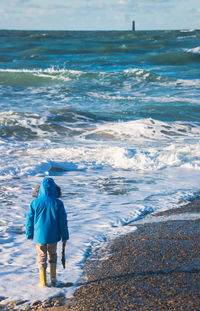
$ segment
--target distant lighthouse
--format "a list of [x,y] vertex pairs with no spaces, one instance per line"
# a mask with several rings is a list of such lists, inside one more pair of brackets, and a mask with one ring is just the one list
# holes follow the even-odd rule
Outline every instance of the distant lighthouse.
[[132,21],[132,31],[135,31],[135,21]]

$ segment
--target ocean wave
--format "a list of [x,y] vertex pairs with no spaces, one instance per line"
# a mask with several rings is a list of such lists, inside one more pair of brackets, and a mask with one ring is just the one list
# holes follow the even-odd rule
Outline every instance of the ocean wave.
[[[51,138],[34,141],[28,140],[20,142],[16,140],[12,143],[2,139],[0,142],[0,147],[2,155],[0,165],[0,180],[6,180],[28,176],[62,175],[71,172],[92,172],[111,169],[137,171],[148,171],[152,172],[177,167],[175,168],[200,170],[200,160],[199,127],[186,124],[176,123],[171,126],[165,123],[152,123],[153,119],[145,121],[135,121],[134,127],[131,121],[118,125],[110,124],[106,129],[98,128],[97,134],[102,138],[97,141],[97,137],[91,136],[89,140],[83,140],[78,139],[71,144],[67,138],[61,140],[57,143],[53,142]],[[120,190],[114,187],[106,189],[111,194],[126,194],[126,189]],[[108,142],[105,140],[109,133],[110,137]],[[138,185],[133,185],[135,190]]]
[[74,72],[63,70],[56,70],[52,68],[48,68],[48,69],[41,70],[43,69],[34,70],[22,69],[23,70],[7,69],[0,69],[0,84],[15,86],[24,86],[22,87],[31,86],[36,86],[34,87],[42,86],[51,85],[55,84],[59,82],[65,82],[70,80],[70,75],[72,74],[74,76],[79,75],[79,72]]
[[195,29],[184,29],[179,31],[182,33],[188,33],[195,32],[197,30]]
[[192,35],[190,35],[184,36],[185,35],[179,36],[177,37],[177,41],[178,40],[188,39],[186,40],[190,39],[197,38],[196,34]]
[[146,216],[152,213],[153,212],[153,208],[152,207],[144,206],[138,206],[138,209],[134,210],[133,212],[128,214],[126,217],[121,217],[123,218],[117,219],[113,224],[112,222],[112,227],[117,227],[117,229],[120,225],[123,226],[127,226],[131,224],[136,221],[140,220]]
[[33,139],[39,137],[37,136],[42,137],[46,136],[47,130],[41,128],[46,123],[46,119],[43,115],[42,117],[37,114],[29,114],[19,113],[11,111],[7,111],[9,112],[1,112],[0,115],[0,137],[4,138],[12,138],[20,140],[29,139]]
[[153,73],[150,71],[145,70],[138,68],[130,68],[132,69],[128,69],[124,70],[124,74],[128,77],[134,77],[138,79],[141,79],[148,82],[158,82],[158,83],[175,81],[175,79],[168,77],[167,77]]
[[55,161],[50,161],[51,168],[53,167],[55,173],[57,168],[61,173],[69,171],[76,171],[92,169],[102,169],[109,166],[115,169],[134,170],[136,171],[143,170],[155,171],[171,167],[189,167],[195,169],[200,169],[199,144],[184,146],[178,146],[173,143],[159,150],[153,147],[137,149],[133,149],[125,147],[115,147],[103,146],[80,148],[59,148],[56,150],[50,149],[48,152],[54,160],[62,152],[62,160]]
[[[0,113],[0,137],[5,139],[12,138],[19,140],[30,139],[30,140],[41,139],[49,140],[53,141],[66,140],[71,138],[75,138],[79,140],[96,141],[113,141],[111,140],[120,141],[141,141],[145,140],[154,141],[161,139],[166,140],[170,140],[175,138],[180,140],[186,137],[197,138],[199,134],[199,125],[193,122],[189,123],[177,121],[168,123],[168,122],[159,121],[151,118],[141,119],[130,121],[113,121],[113,118],[90,113],[86,113],[74,110],[64,109],[47,111],[42,114],[32,113],[22,113],[11,111]],[[163,107],[160,113],[163,114]],[[156,109],[153,105],[151,109]]]
[[153,73],[149,71],[138,68],[132,68],[128,69],[118,72],[91,72],[74,70],[48,68],[46,69],[35,69],[31,70],[27,69],[0,69],[0,84],[4,85],[19,86],[25,87],[30,86],[35,87],[56,85],[57,83],[62,85],[71,81],[84,82],[84,83],[92,81],[97,84],[104,82],[107,83],[112,83],[117,80],[119,81],[123,81],[127,79],[134,78],[137,80],[142,80],[148,82],[155,82],[160,83],[174,81],[174,79]]
[[[165,169],[174,168],[187,168],[200,170],[200,157],[199,153],[200,143],[185,145],[171,142],[170,144],[161,146],[158,148],[151,146],[130,147],[124,146],[109,146],[105,144],[96,144],[96,146],[72,146],[56,147],[52,148],[50,144],[43,149],[42,146],[22,149],[18,146],[18,151],[13,154],[14,158],[6,163],[1,162],[0,175],[1,179],[17,178],[26,176],[62,175],[69,172],[94,171],[99,171],[110,168],[115,169],[135,171],[147,171],[154,172]],[[106,189],[111,194],[125,194],[126,190],[120,190],[114,187]],[[134,189],[137,190],[137,185],[134,185]],[[10,159],[12,154],[10,152]]]
[[143,60],[149,62],[153,64],[164,65],[188,65],[194,63],[199,63],[200,61],[200,55],[186,52],[178,51],[170,51],[160,54],[151,55],[145,56],[142,58]]
[[[182,85],[187,87],[188,86],[192,86],[196,88],[199,88],[200,86],[200,79],[190,79],[192,80],[186,79],[177,79],[175,83],[177,85]],[[194,99],[191,99],[191,103],[193,100]]]
[[197,47],[190,49],[186,49],[184,50],[190,53],[199,54],[200,54],[200,46],[197,46]]
[[[135,80],[135,83],[141,82],[150,83],[154,83],[162,85],[187,85],[200,86],[200,79],[194,79],[190,80],[186,79],[179,79],[158,74],[150,71],[135,67],[127,69],[117,72],[92,72],[76,70],[58,69],[52,68],[32,70],[26,69],[21,70],[13,69],[0,69],[0,85],[7,85],[21,87],[52,87],[56,85],[61,87],[69,85],[69,86],[73,83],[79,83],[79,87],[87,85],[87,88],[90,88],[90,85],[102,85],[100,86],[116,83],[124,83],[127,81],[133,83]],[[90,94],[91,90],[87,93]]]
[[67,137],[78,136],[85,131],[85,128],[88,128],[88,124],[95,121],[97,119],[91,114],[82,112],[78,112],[74,110],[64,109],[44,112],[42,115],[35,113],[23,113],[11,111],[5,112],[0,112],[0,137],[4,138],[13,138],[18,140],[31,139],[36,139],[40,138],[48,140],[48,139],[55,140],[60,138],[64,136]]
[[185,137],[190,137],[192,138],[199,137],[199,126],[194,124],[189,124],[182,122],[177,122],[169,123],[163,122],[149,118],[150,119],[143,119],[125,122],[120,122],[101,124],[97,125],[95,129],[93,129],[84,132],[81,136],[87,139],[105,139],[112,140],[112,139],[125,141],[133,141],[137,140],[141,141],[141,139],[146,140],[159,140],[161,139],[170,140],[175,138],[180,140]]
[[75,70],[61,69],[57,69],[53,68],[41,69],[21,69],[23,70],[17,69],[0,69],[0,84],[15,86],[33,86],[37,87],[50,85],[61,84],[71,81],[79,80],[83,78],[88,80],[100,78],[108,76],[116,75],[113,73],[109,74],[105,72],[91,72]]

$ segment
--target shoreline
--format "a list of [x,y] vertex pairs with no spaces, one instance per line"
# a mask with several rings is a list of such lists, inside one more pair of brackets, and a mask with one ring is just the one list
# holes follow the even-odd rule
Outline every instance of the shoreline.
[[[200,227],[200,215],[196,219],[166,220],[169,216],[191,213],[198,215],[200,212],[200,198],[196,198],[190,203],[178,208],[154,214],[150,216],[153,220],[153,223],[132,223],[138,229],[131,233],[118,237],[111,241],[105,249],[98,249],[91,253],[87,259],[83,267],[83,276],[77,287],[73,298],[63,301],[61,306],[57,306],[46,303],[46,308],[42,303],[35,306],[14,310],[28,310],[65,311],[69,310],[74,311],[112,311],[119,310],[123,311],[146,310],[175,310],[185,310],[200,311],[200,245],[199,241]],[[158,220],[162,217],[162,222]],[[0,310],[10,310],[5,308]]]
[[[101,256],[94,253],[89,256],[84,266],[84,272],[82,286],[78,287],[75,293],[75,298],[70,301],[66,304],[66,308],[55,309],[55,311],[67,310],[78,311],[90,311],[99,310],[106,311],[125,310],[129,311],[138,310],[191,310],[195,311],[200,310],[200,261],[199,257],[200,249],[199,237],[200,229],[200,216],[198,219],[186,220],[174,220],[142,224],[132,223],[138,229],[132,233],[118,237],[109,243],[108,247],[102,251]],[[153,218],[188,213],[200,213],[200,198],[196,198],[191,202],[179,208],[165,211],[152,215]]]

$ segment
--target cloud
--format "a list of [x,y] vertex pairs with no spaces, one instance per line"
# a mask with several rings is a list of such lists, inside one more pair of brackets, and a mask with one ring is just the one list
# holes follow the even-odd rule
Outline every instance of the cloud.
[[118,3],[120,5],[125,5],[126,6],[127,5],[127,1],[125,0],[119,0]]
[[[9,7],[11,7],[21,5],[25,5],[31,2],[33,0],[9,0]],[[1,0],[0,3],[0,7],[1,5],[5,6],[4,5],[8,7],[8,1],[6,0]]]

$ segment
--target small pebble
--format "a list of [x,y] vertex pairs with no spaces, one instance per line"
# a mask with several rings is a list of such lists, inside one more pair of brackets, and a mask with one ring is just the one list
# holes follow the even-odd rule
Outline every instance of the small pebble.
[[49,301],[44,301],[41,306],[44,307],[51,307],[54,305]]
[[35,301],[34,301],[29,305],[32,307],[33,307],[37,306],[41,304],[41,301],[37,300]]

